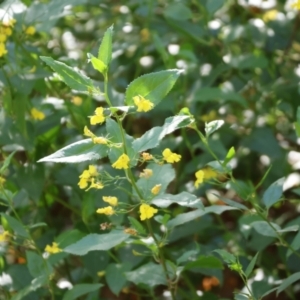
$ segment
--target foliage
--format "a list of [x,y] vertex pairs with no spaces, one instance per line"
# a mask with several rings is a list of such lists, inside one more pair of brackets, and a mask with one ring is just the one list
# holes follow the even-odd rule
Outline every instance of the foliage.
[[296,285],[300,278],[299,183],[299,155],[300,119],[299,95],[300,1],[266,1],[249,4],[245,1],[142,1],[128,0],[121,4],[117,1],[67,0],[32,1],[6,0],[0,4],[0,67],[1,123],[0,208],[1,219],[0,242],[0,299],[145,299],[276,299],[298,299],[300,295]]

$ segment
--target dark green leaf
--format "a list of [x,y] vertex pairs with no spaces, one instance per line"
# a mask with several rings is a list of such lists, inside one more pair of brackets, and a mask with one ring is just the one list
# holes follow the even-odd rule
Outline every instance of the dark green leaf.
[[120,292],[125,285],[127,281],[125,276],[125,272],[130,270],[130,264],[126,263],[118,264],[112,264],[108,265],[105,272],[105,276],[108,286],[113,293],[117,296],[118,296]]
[[300,279],[300,272],[296,272],[298,273],[295,273],[288,277],[287,279],[283,280],[283,281],[277,289],[277,291],[276,295],[278,296],[279,293],[283,291],[292,284]]
[[74,286],[73,287],[71,290],[67,291],[64,295],[63,300],[72,300],[77,299],[81,296],[92,292],[100,290],[100,288],[104,285],[100,283],[95,283],[93,284],[78,284]]
[[139,234],[144,235],[146,234],[146,231],[142,224],[135,218],[129,216],[128,219],[131,225]]
[[5,218],[7,222],[10,227],[10,228],[15,232],[13,233],[24,238],[29,238],[29,235],[24,226],[24,225],[17,220],[15,218],[4,213],[1,213],[2,218]]
[[252,259],[246,269],[245,274],[247,278],[249,277],[253,270],[256,263],[257,258],[259,254],[259,252],[257,252],[255,256]]
[[282,195],[283,191],[283,186],[285,179],[286,178],[280,178],[271,185],[268,188],[265,192],[263,196],[263,201],[267,208],[270,208],[271,206],[279,201]]
[[1,165],[0,174],[1,174],[6,170],[10,163],[12,158],[16,152],[17,151],[13,151],[13,152],[9,154],[10,155],[6,157],[4,161],[2,167]]

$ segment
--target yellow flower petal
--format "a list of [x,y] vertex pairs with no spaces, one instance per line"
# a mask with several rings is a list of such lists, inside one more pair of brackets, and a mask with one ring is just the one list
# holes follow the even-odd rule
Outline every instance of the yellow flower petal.
[[200,184],[202,184],[204,180],[204,172],[201,170],[200,170],[196,172],[195,175],[196,176],[195,187],[198,188]]
[[141,172],[139,177],[142,178],[146,178],[146,179],[150,178],[153,174],[153,171],[150,169],[144,169],[143,172]]
[[97,209],[97,211],[95,211],[99,214],[112,215],[115,213],[114,209],[110,206],[106,207]]
[[152,218],[154,214],[155,214],[159,211],[158,210],[154,208],[147,204],[142,204],[140,207],[140,218],[142,221],[148,219]]
[[30,35],[34,35],[36,31],[35,27],[34,26],[30,26],[25,29],[25,34]]
[[126,154],[122,154],[115,163],[112,164],[112,167],[118,169],[128,169],[129,166],[128,165],[130,160],[128,156]]
[[175,153],[171,152],[172,151],[168,148],[167,148],[162,152],[164,160],[168,162],[169,163],[179,162],[181,158],[181,155],[179,155]]
[[118,198],[113,196],[103,196],[102,198],[104,202],[106,202],[112,206],[117,206],[118,204]]
[[155,185],[151,190],[151,193],[155,195],[156,195],[160,192],[161,188],[161,184],[159,184]]
[[[45,118],[45,114],[44,113],[40,111],[35,108],[32,108],[31,111],[31,115],[34,120],[43,120]],[[1,53],[1,49],[0,51]]]
[[62,252],[62,249],[59,248],[57,243],[53,242],[52,245],[53,246],[48,245],[46,246],[45,251],[49,253],[49,254],[53,254],[57,253]]
[[139,95],[134,97],[133,98],[134,103],[137,107],[137,111],[140,112],[146,112],[152,109],[154,105],[152,102]]

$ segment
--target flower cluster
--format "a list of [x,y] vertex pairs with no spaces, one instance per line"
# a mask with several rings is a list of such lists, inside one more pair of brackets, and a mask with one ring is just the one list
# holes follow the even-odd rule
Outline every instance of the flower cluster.
[[90,182],[91,182],[90,186],[87,190],[92,189],[90,188],[101,189],[104,187],[102,183],[100,181],[96,181],[95,177],[99,174],[98,173],[96,167],[90,164],[88,170],[84,170],[80,176],[79,177],[80,179],[78,185],[80,188],[81,189],[85,189],[88,187],[89,183]]
[[102,107],[98,107],[98,109],[97,107],[93,116],[89,116],[90,120],[90,124],[92,125],[101,124],[104,122],[105,122],[105,117],[103,113],[104,112],[104,108]]
[[137,111],[140,112],[146,112],[152,109],[154,105],[152,102],[146,99],[140,95],[133,97],[134,104],[137,106]]
[[6,22],[0,22],[0,57],[2,57],[7,54],[7,51],[5,42],[7,41],[8,37],[12,35],[12,30],[16,21],[15,19],[12,19]]
[[166,162],[170,163],[179,162],[181,158],[181,155],[174,153],[168,148],[167,148],[161,153],[163,154],[163,158]]
[[200,170],[195,173],[196,179],[195,183],[195,187],[198,188],[200,184],[201,184],[205,181],[207,181],[211,179],[217,178],[218,176],[218,172],[215,170],[209,167]]
[[103,208],[96,209],[98,210],[96,212],[99,214],[112,215],[116,212],[115,211],[113,207],[114,207],[118,205],[118,198],[113,196],[103,196],[102,198],[104,202],[105,202],[111,205]]

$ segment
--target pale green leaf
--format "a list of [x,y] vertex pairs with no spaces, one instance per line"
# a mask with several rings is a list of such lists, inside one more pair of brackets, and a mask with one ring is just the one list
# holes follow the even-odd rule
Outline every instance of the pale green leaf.
[[283,191],[283,186],[285,179],[286,178],[280,178],[268,187],[263,196],[263,201],[267,208],[270,208],[271,206],[279,201],[280,201]]
[[10,227],[14,232],[14,234],[15,234],[21,237],[25,238],[29,238],[29,235],[25,228],[23,224],[21,223],[16,219],[15,218],[4,213],[1,213],[2,218],[6,219],[7,222]]
[[253,270],[257,260],[258,254],[259,256],[259,252],[257,252],[255,256],[252,259],[246,269],[245,274],[247,278],[249,277]]
[[83,295],[96,291],[100,290],[100,288],[104,285],[100,283],[88,284],[84,283],[86,284],[78,284],[74,286],[73,287],[73,288],[65,293],[63,297],[63,300],[72,300],[77,299]]
[[292,284],[300,279],[300,272],[296,272],[298,273],[295,273],[288,277],[287,279],[283,280],[283,281],[278,288],[277,291],[276,295],[278,296],[279,293],[283,291]]
[[155,148],[159,143],[166,135],[171,133],[180,128],[186,127],[186,126],[190,125],[193,121],[193,119],[188,116],[182,116],[184,115],[180,116],[176,116],[167,118],[163,126],[154,127],[148,131],[141,137],[135,140],[132,145],[136,152],[141,152],[146,150],[149,149]]
[[107,70],[107,65],[106,65],[100,60],[92,55],[93,54],[88,53],[87,55],[89,59],[92,64],[93,68],[103,74],[105,74]]
[[53,269],[52,267],[47,260],[46,260],[40,255],[32,251],[26,251],[26,258],[28,269],[32,277],[36,278],[47,274],[49,277],[51,273],[52,273]]
[[112,232],[105,234],[89,234],[77,242],[68,246],[68,247],[64,248],[63,251],[69,253],[76,255],[84,255],[91,251],[100,250],[106,251],[118,245],[124,241],[130,236],[121,231],[112,231]]
[[150,101],[156,105],[167,95],[172,88],[179,76],[181,71],[177,69],[167,70],[149,74],[143,75],[139,77],[130,83],[126,91],[125,102],[128,105],[134,105],[133,97],[140,95],[141,96]]
[[97,160],[107,156],[107,152],[108,148],[106,145],[98,144],[94,144],[90,138],[88,139],[84,139],[69,145],[59,150],[54,153],[39,160],[38,162],[45,162],[68,163],[77,163],[87,161]]
[[206,136],[208,137],[214,132],[224,125],[224,121],[222,120],[215,120],[205,124],[205,128]]
[[72,89],[83,92],[91,92],[96,91],[96,90],[91,79],[86,76],[79,71],[76,71],[72,68],[61,62],[53,60],[51,57],[40,56],[40,58],[56,72],[60,77],[62,81],[63,81]]
[[112,41],[113,29],[113,25],[107,29],[105,33],[99,48],[98,55],[98,59],[103,62],[104,65],[108,67],[111,61],[112,57]]
[[235,256],[227,251],[223,249],[217,249],[212,251],[215,252],[219,254],[226,264],[231,264],[236,263],[237,260]]
[[252,225],[249,225],[257,231],[257,233],[258,233],[264,236],[273,237],[277,237],[276,231],[279,230],[281,230],[280,226],[274,223],[271,223],[274,228],[274,229],[267,223],[269,222],[263,221],[257,221],[250,224]]
[[223,166],[227,167],[225,166],[233,159],[235,155],[235,151],[234,147],[231,147],[226,155],[226,156],[223,162]]

